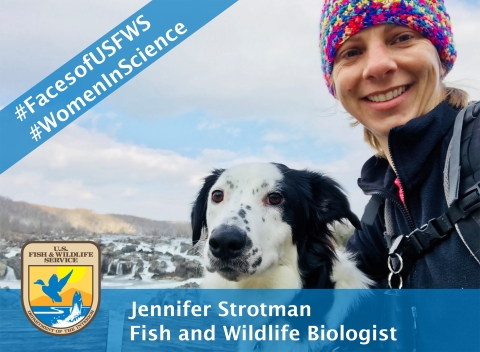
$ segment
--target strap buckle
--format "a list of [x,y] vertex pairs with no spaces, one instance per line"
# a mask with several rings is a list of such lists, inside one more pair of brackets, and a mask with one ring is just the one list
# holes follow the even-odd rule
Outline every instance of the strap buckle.
[[462,196],[461,201],[469,202],[464,206],[466,207],[461,206],[461,210],[462,209],[464,214],[463,217],[464,218],[469,215],[472,211],[478,208],[480,208],[480,182],[477,182],[477,183],[467,190]]
[[444,238],[447,234],[441,230],[439,231],[438,219],[430,219],[427,224],[422,225],[418,230],[418,228],[413,231],[409,234],[410,241],[419,256],[426,251],[433,246],[434,243]]
[[452,203],[447,211],[448,216],[453,224],[457,222],[461,219],[466,217],[474,210],[480,207],[480,182],[478,182],[466,191],[464,193],[460,199],[457,199]]

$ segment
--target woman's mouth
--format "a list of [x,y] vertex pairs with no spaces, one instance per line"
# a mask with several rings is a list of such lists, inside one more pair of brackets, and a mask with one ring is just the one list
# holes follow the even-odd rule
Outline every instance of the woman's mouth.
[[369,95],[363,98],[363,99],[368,100],[368,101],[377,103],[386,102],[398,97],[404,93],[409,89],[411,85],[406,85],[391,90],[381,94],[375,94]]

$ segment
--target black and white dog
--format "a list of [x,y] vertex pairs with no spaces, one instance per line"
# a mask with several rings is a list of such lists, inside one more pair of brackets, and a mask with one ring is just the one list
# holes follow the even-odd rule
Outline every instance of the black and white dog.
[[218,169],[206,178],[193,206],[191,217],[194,244],[200,240],[202,234],[206,237],[203,254],[206,271],[203,287],[210,288],[367,288],[373,284],[356,266],[351,255],[336,249],[331,231],[327,225],[347,219],[357,228],[361,225],[356,215],[352,213],[346,196],[337,182],[319,173],[305,170],[293,170],[281,164],[269,163],[240,164],[226,170]]

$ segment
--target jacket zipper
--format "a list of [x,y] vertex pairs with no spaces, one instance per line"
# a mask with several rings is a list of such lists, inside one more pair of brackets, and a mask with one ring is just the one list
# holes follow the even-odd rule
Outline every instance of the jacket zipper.
[[395,199],[389,196],[382,192],[369,192],[368,195],[378,195],[393,202],[394,204],[398,206],[404,215],[407,219],[408,222],[411,229],[410,232],[416,229],[416,227],[412,218],[407,208],[402,205],[404,204],[402,204]]
[[[393,200],[396,204],[400,206],[400,208],[402,211],[406,216],[412,231],[416,229],[416,227],[406,205],[402,204],[399,203],[394,200]],[[396,169],[391,150],[390,145],[390,143],[388,143],[388,147],[392,164],[393,169],[396,174]],[[405,189],[400,178],[397,173],[397,177],[402,191],[404,196],[404,201],[406,204],[405,193]]]

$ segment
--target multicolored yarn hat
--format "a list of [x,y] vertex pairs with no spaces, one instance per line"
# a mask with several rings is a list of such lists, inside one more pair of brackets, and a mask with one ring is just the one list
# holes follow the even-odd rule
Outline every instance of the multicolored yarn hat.
[[330,93],[335,96],[331,78],[335,55],[342,44],[349,38],[363,29],[380,24],[394,24],[408,27],[418,32],[431,41],[437,50],[440,58],[446,69],[446,73],[450,72],[456,58],[456,51],[454,46],[450,20],[442,0],[325,0],[322,13],[320,28],[320,46],[322,58],[322,67],[326,83]]

